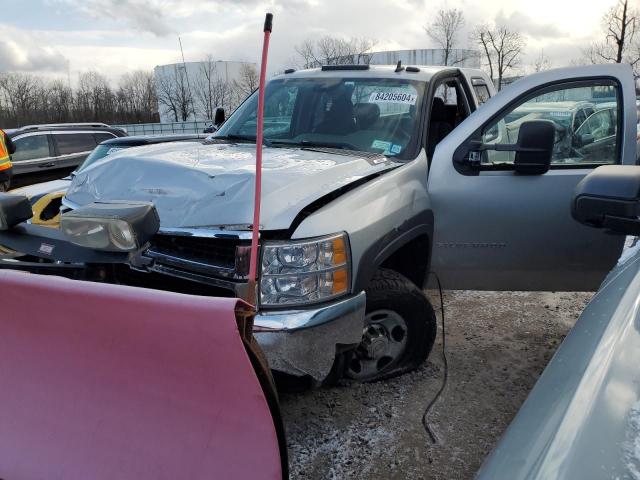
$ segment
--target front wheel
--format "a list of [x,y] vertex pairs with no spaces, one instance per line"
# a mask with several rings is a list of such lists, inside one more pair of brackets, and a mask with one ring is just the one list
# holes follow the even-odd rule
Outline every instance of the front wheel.
[[423,292],[404,276],[392,270],[380,269],[375,275],[366,291],[367,299],[365,322],[362,341],[355,349],[347,353],[345,365],[345,376],[354,380],[370,382],[399,375],[415,369],[425,361],[433,346],[437,330],[437,324],[434,310]]

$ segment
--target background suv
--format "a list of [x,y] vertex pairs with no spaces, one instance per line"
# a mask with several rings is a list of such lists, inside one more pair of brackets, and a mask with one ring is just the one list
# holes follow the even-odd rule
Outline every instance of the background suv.
[[13,169],[14,176],[10,186],[15,187],[63,177],[68,174],[84,161],[94,148],[103,141],[118,137],[127,136],[124,130],[99,123],[87,123],[85,124],[59,124],[26,126],[18,129],[6,130],[7,135],[12,139],[16,146],[16,152],[12,155]]

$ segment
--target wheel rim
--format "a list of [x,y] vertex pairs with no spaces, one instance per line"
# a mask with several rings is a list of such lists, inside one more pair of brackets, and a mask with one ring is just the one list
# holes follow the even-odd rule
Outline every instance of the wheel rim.
[[392,369],[402,357],[406,349],[408,331],[405,320],[396,312],[389,310],[376,310],[366,315],[362,341],[353,352],[347,371],[349,377],[359,380],[371,380]]

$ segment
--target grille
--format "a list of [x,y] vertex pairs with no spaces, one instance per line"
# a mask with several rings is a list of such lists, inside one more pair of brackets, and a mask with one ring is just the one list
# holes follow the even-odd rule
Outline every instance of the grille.
[[236,247],[240,246],[240,241],[232,239],[209,238],[186,236],[180,236],[157,234],[151,241],[150,250],[157,253],[168,255],[191,261],[233,270],[236,266],[235,262],[236,258]]
[[114,273],[118,283],[126,285],[193,295],[221,297],[229,298],[235,296],[234,290],[220,287],[196,282],[185,279],[174,277],[152,272],[139,272],[131,269],[125,265],[116,265]]

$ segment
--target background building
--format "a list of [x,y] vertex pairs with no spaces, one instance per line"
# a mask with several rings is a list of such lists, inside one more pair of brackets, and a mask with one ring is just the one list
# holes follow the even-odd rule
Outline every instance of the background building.
[[[444,65],[445,51],[442,49],[414,49],[412,50],[382,51],[369,53],[369,63],[375,65],[391,65],[396,64],[401,60],[403,65]],[[468,68],[480,68],[480,52],[476,50],[462,49],[455,49],[450,51],[448,62],[449,65]]]
[[190,62],[156,66],[154,70],[154,77],[161,123],[203,120],[211,120],[216,107],[223,107],[227,112],[231,112],[243,99],[257,87],[258,77],[255,63],[230,61],[218,61],[210,59],[200,62]]

